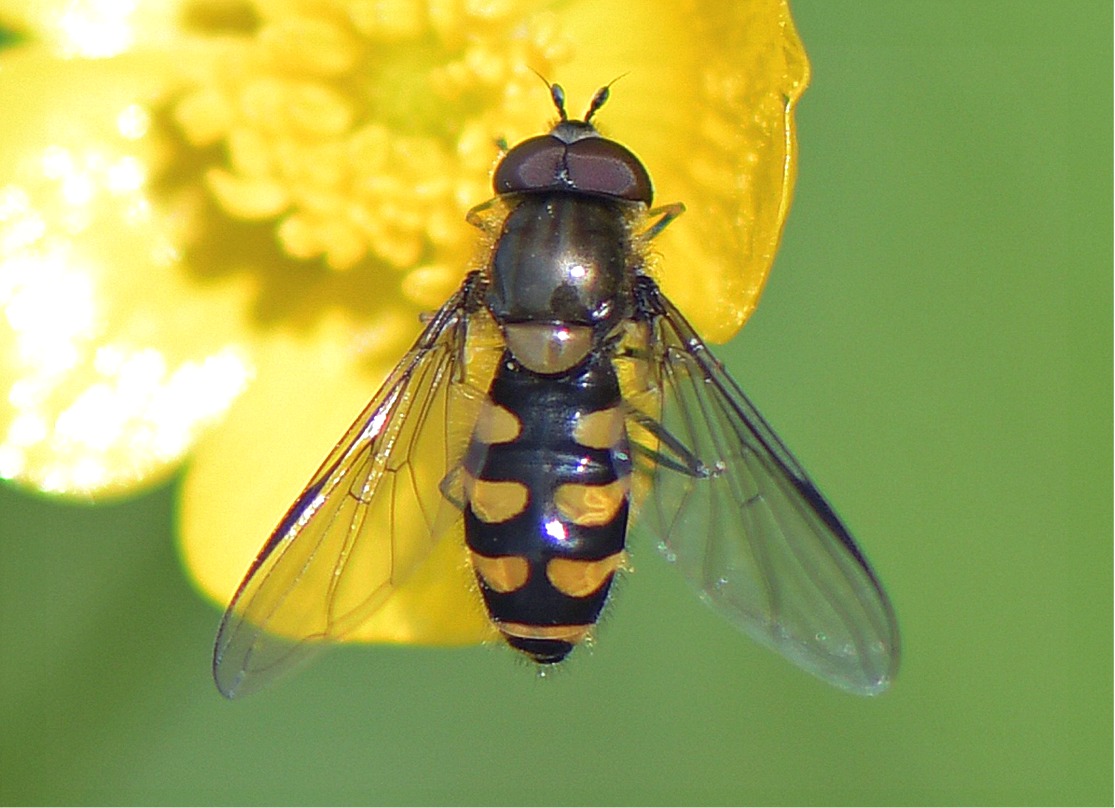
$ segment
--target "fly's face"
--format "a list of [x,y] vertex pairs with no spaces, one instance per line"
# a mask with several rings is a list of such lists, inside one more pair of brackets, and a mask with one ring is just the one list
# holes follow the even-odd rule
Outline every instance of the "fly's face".
[[[434,644],[471,643],[497,636],[541,665],[558,663],[593,630],[625,555],[629,534],[656,542],[710,605],[745,632],[815,675],[854,693],[871,694],[886,689],[898,665],[898,632],[890,602],[846,528],[779,438],[643,268],[645,247],[683,208],[679,204],[653,210],[651,177],[635,154],[598,134],[590,120],[608,96],[600,90],[583,121],[567,120],[560,87],[550,88],[562,120],[549,132],[510,149],[493,174],[501,215],[492,219],[493,202],[472,210],[468,219],[494,236],[490,258],[432,318],[417,341],[297,499],[249,570],[221,624],[213,659],[217,686],[229,697],[251,691],[331,641],[366,637]],[[458,573],[471,569],[471,587]]]

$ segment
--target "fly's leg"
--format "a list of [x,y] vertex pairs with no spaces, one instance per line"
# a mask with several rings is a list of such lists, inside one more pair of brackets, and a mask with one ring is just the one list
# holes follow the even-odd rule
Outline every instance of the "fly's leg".
[[637,236],[637,240],[642,244],[646,244],[656,237],[674,220],[685,212],[685,205],[679,202],[652,209],[646,214],[649,219],[658,218],[648,228]]

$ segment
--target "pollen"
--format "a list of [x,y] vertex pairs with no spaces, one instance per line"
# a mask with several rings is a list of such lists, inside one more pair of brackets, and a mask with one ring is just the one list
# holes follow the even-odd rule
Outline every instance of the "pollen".
[[192,83],[173,108],[173,118],[187,142],[210,161],[203,171],[208,192],[218,208],[231,218],[272,225],[275,241],[292,261],[321,264],[336,272],[388,270],[395,272],[403,295],[425,307],[459,283],[444,267],[467,268],[475,235],[463,219],[467,208],[491,196],[489,178],[501,136],[537,129],[537,110],[520,99],[539,83],[531,68],[549,74],[571,56],[570,40],[554,16],[539,13],[530,2],[479,0],[448,4],[415,0],[258,3],[256,22],[231,36],[222,57],[193,72]]

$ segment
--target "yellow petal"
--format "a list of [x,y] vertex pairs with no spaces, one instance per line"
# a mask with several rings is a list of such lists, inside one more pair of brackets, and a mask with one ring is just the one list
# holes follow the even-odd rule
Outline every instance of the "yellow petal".
[[254,375],[251,351],[237,326],[248,304],[248,285],[242,281],[213,282],[202,289],[181,269],[182,221],[151,192],[155,159],[150,99],[167,74],[165,58],[131,58],[80,63],[53,60],[27,48],[5,52],[0,90],[7,102],[0,142],[0,376],[6,383],[6,395],[0,402],[0,476],[55,492],[114,494],[170,472],[208,424],[218,421]]
[[[333,319],[312,332],[296,336],[273,335],[259,351],[259,378],[218,429],[197,449],[184,483],[179,525],[184,563],[200,589],[222,605],[227,602],[262,545],[311,474],[367,402],[388,368],[375,362],[386,352],[401,354],[419,324],[396,319],[372,336],[377,359],[371,363],[360,353],[354,323]],[[407,584],[396,591],[365,625],[348,639],[380,642],[477,643],[493,636],[468,567],[463,542],[445,541]]]
[[665,292],[707,340],[722,342],[734,335],[754,310],[771,266],[790,203],[796,162],[793,108],[808,84],[808,61],[784,0],[754,0],[656,4],[653,12],[634,13],[624,0],[584,0],[563,14],[576,49],[568,65],[562,67],[560,78],[570,98],[590,99],[594,88],[620,75],[608,102],[595,119],[604,133],[626,144],[644,161],[654,182],[656,204],[685,203],[687,211],[655,241],[660,258],[656,269]]

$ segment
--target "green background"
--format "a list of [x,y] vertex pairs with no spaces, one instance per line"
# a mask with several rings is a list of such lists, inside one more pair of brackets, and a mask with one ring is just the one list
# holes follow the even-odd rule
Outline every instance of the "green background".
[[903,670],[891,693],[873,700],[844,696],[744,640],[703,606],[650,548],[636,548],[637,573],[625,579],[593,652],[576,654],[566,669],[542,682],[503,649],[346,648],[269,690],[234,704],[219,698],[208,676],[208,655],[219,613],[188,587],[173,550],[174,484],[125,503],[93,507],[53,502],[0,486],[0,800],[5,803],[1107,803],[1112,801],[1112,11],[1109,3],[796,1],[792,8],[814,66],[814,84],[800,106],[801,178],[783,249],[758,314],[722,355],[854,528],[896,603],[905,642]]

